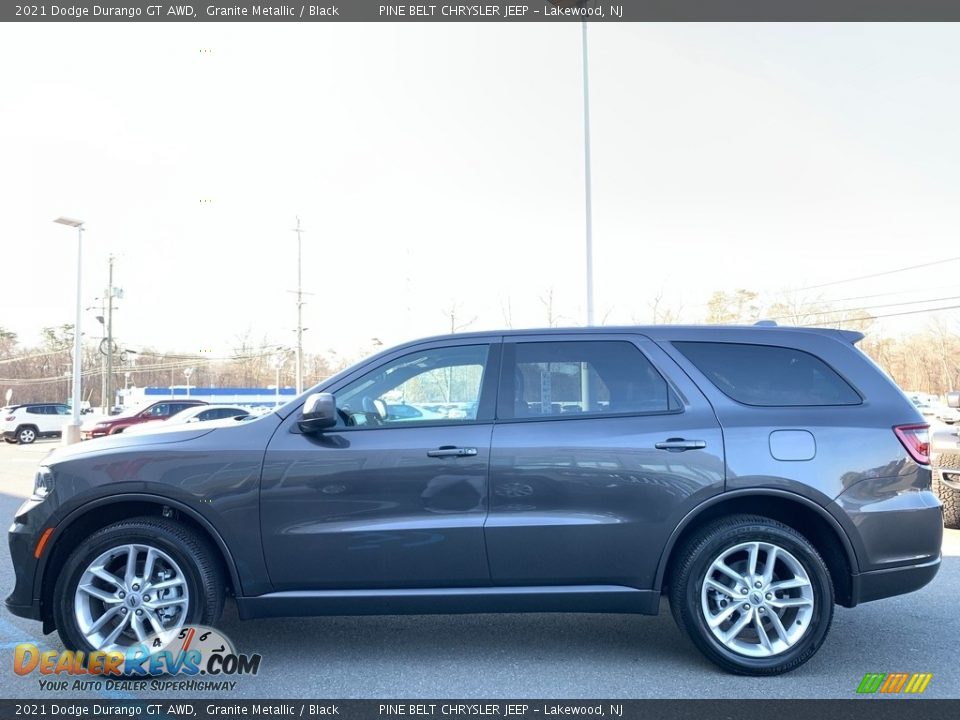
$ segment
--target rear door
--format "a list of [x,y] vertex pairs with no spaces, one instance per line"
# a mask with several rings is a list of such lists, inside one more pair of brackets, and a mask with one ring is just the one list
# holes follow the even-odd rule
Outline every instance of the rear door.
[[712,409],[703,394],[662,350],[648,339],[634,335],[579,335],[513,337],[505,339],[497,413],[491,448],[491,502],[485,533],[494,585],[613,584],[650,589],[664,545],[681,518],[694,506],[723,490],[725,476],[722,432]]

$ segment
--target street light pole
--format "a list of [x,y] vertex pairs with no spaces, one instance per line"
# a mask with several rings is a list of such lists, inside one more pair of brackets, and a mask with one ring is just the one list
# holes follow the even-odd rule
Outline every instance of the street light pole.
[[583,20],[582,25],[582,52],[583,86],[584,137],[585,175],[585,215],[586,237],[586,321],[588,326],[594,325],[593,251],[592,244],[592,193],[589,94],[588,41],[587,21]]
[[73,368],[72,377],[72,422],[64,425],[62,435],[62,442],[66,445],[75,443],[80,440],[80,422],[81,386],[82,382],[81,365],[82,283],[82,253],[83,221],[64,217],[59,217],[53,222],[78,228],[76,306],[76,314],[74,330]]
[[186,395],[189,399],[190,393],[190,378],[193,372],[194,372],[194,368],[184,368],[183,372],[186,378],[187,383],[186,386]]

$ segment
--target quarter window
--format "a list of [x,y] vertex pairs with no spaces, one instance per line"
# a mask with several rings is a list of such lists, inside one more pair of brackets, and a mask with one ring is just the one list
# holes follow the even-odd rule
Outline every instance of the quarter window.
[[674,346],[725,395],[744,404],[758,406],[809,406],[856,405],[862,402],[860,395],[834,370],[821,359],[804,351],[788,347],[747,344],[700,342],[673,342]]
[[499,417],[514,418],[549,416],[587,416],[670,412],[680,410],[682,405],[666,381],[636,346],[626,341],[574,341],[560,342],[517,343],[505,346],[505,371],[502,383],[499,410]]
[[337,406],[344,424],[351,427],[388,426],[405,426],[428,422],[469,422],[477,419],[482,385],[489,349],[488,345],[433,348],[411,353],[394,360],[359,378],[335,393]]

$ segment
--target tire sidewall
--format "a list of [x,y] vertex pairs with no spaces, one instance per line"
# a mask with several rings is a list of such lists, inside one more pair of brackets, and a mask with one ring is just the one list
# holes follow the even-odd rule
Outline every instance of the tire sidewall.
[[160,528],[149,534],[140,529],[115,528],[85,540],[68,559],[57,581],[54,592],[54,610],[58,629],[62,629],[74,644],[73,648],[89,652],[96,649],[89,644],[78,626],[74,612],[76,589],[85,570],[95,558],[114,547],[130,544],[148,545],[161,550],[172,558],[183,572],[186,581],[190,599],[188,604],[187,619],[184,624],[197,623],[202,621],[203,604],[200,600],[203,587],[196,561]]
[[[825,638],[831,624],[834,600],[831,581],[826,568],[814,549],[788,531],[765,525],[745,525],[717,535],[701,548],[698,556],[691,565],[684,593],[685,608],[699,635],[696,642],[706,654],[715,658],[723,666],[735,665],[744,672],[762,674],[776,672],[799,665],[815,653]],[[814,597],[814,608],[809,628],[799,642],[785,652],[766,658],[752,658],[735,653],[715,638],[704,617],[701,605],[701,591],[706,571],[715,559],[736,545],[756,541],[772,543],[792,554],[801,564],[810,579]]]

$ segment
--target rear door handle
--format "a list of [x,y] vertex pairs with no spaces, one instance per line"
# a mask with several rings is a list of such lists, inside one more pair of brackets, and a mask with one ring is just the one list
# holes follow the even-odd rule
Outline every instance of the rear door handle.
[[688,440],[680,438],[670,438],[665,441],[659,442],[655,444],[655,448],[675,452],[681,452],[694,449],[704,449],[706,446],[706,442],[701,440]]
[[427,456],[435,458],[452,457],[461,457],[476,456],[479,449],[466,447],[462,448],[449,446],[443,446],[437,449],[427,451]]

